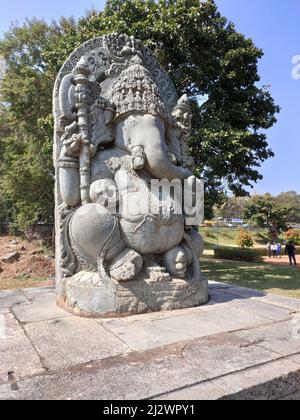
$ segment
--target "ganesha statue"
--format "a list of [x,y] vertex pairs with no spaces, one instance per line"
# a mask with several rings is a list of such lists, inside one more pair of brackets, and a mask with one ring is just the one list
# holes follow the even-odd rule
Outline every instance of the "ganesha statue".
[[188,142],[191,130],[192,109],[187,96],[178,97],[172,81],[149,50],[140,41],[126,35],[111,34],[90,40],[77,49],[64,64],[57,78],[54,90],[54,116],[55,120],[54,161],[56,172],[56,262],[57,302],[63,308],[78,315],[100,317],[122,316],[152,311],[177,309],[205,304],[208,300],[207,280],[201,272],[199,260],[203,250],[203,240],[198,232],[203,206],[203,183],[193,175],[193,160],[189,155]]

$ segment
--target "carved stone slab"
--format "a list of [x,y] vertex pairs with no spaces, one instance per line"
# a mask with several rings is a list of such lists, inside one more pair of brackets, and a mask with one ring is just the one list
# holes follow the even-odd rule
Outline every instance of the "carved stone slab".
[[[191,108],[186,95],[179,99],[170,77],[161,67],[150,50],[137,39],[126,35],[111,34],[90,40],[74,51],[62,67],[56,80],[53,97],[53,109],[55,121],[54,150],[54,162],[56,173],[56,272],[58,304],[70,311],[87,316],[103,316],[107,314],[127,314],[200,305],[208,301],[207,282],[200,271],[199,258],[203,250],[203,241],[196,228],[188,224],[194,210],[179,200],[190,185],[193,196],[198,189],[200,181],[193,176],[193,160],[188,154],[188,142],[191,130]],[[153,181],[170,183],[170,191],[153,193]],[[172,187],[182,189],[174,195]]]

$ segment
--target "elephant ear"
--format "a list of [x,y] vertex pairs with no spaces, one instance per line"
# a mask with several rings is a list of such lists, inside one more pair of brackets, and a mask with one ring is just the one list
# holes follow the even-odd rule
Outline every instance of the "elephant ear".
[[115,114],[115,107],[112,103],[108,101],[103,98],[99,98],[91,107],[90,110],[91,132],[91,141],[93,145],[97,148],[101,146],[109,145],[114,140],[113,123],[114,118]]
[[194,163],[192,158],[189,154],[188,145],[189,139],[191,135],[191,128],[192,112],[190,103],[187,95],[183,95],[178,101],[171,114],[172,116],[172,124],[170,124],[169,129],[170,148],[174,153],[178,160],[180,164],[191,169],[192,169]]
[[191,134],[191,128],[192,112],[190,103],[187,95],[185,94],[178,100],[177,104],[171,113],[177,124],[178,128],[180,128],[186,137],[189,137]]
[[65,117],[67,120],[71,121],[75,120],[77,116],[74,110],[76,102],[75,95],[75,86],[73,82],[73,74],[68,74],[63,77],[59,90],[59,105],[61,117]]

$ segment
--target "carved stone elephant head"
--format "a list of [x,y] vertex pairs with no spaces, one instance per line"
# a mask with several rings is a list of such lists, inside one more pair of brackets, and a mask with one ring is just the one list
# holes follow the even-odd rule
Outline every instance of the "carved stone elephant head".
[[[144,156],[144,167],[151,176],[155,178],[172,180],[177,178],[182,180],[187,178],[193,174],[190,170],[182,166],[178,166],[171,161],[169,149],[165,140],[166,134],[166,125],[163,119],[159,116],[154,116],[150,114],[137,114],[126,116],[117,122],[115,128],[115,145],[126,152],[131,152],[135,150],[143,150]],[[139,167],[136,169],[140,169],[141,163],[139,159]]]

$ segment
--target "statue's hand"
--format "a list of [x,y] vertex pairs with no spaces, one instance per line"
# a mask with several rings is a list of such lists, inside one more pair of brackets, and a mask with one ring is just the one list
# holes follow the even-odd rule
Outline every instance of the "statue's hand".
[[116,208],[118,201],[118,192],[117,187],[114,181],[110,179],[101,179],[93,182],[90,188],[90,196],[92,201],[99,204],[105,208],[112,213],[116,213]]
[[87,144],[89,145],[90,157],[94,157],[96,153],[96,149],[94,145],[89,143],[88,139],[83,139],[81,135],[79,134],[73,134],[71,137],[63,142],[63,146],[61,154],[61,158],[65,157],[74,158],[78,158],[81,152],[82,148],[83,145]]
[[131,152],[132,164],[133,169],[138,170],[142,169],[144,167],[146,160],[146,156],[144,152],[144,150],[142,146],[135,146],[131,148]]

